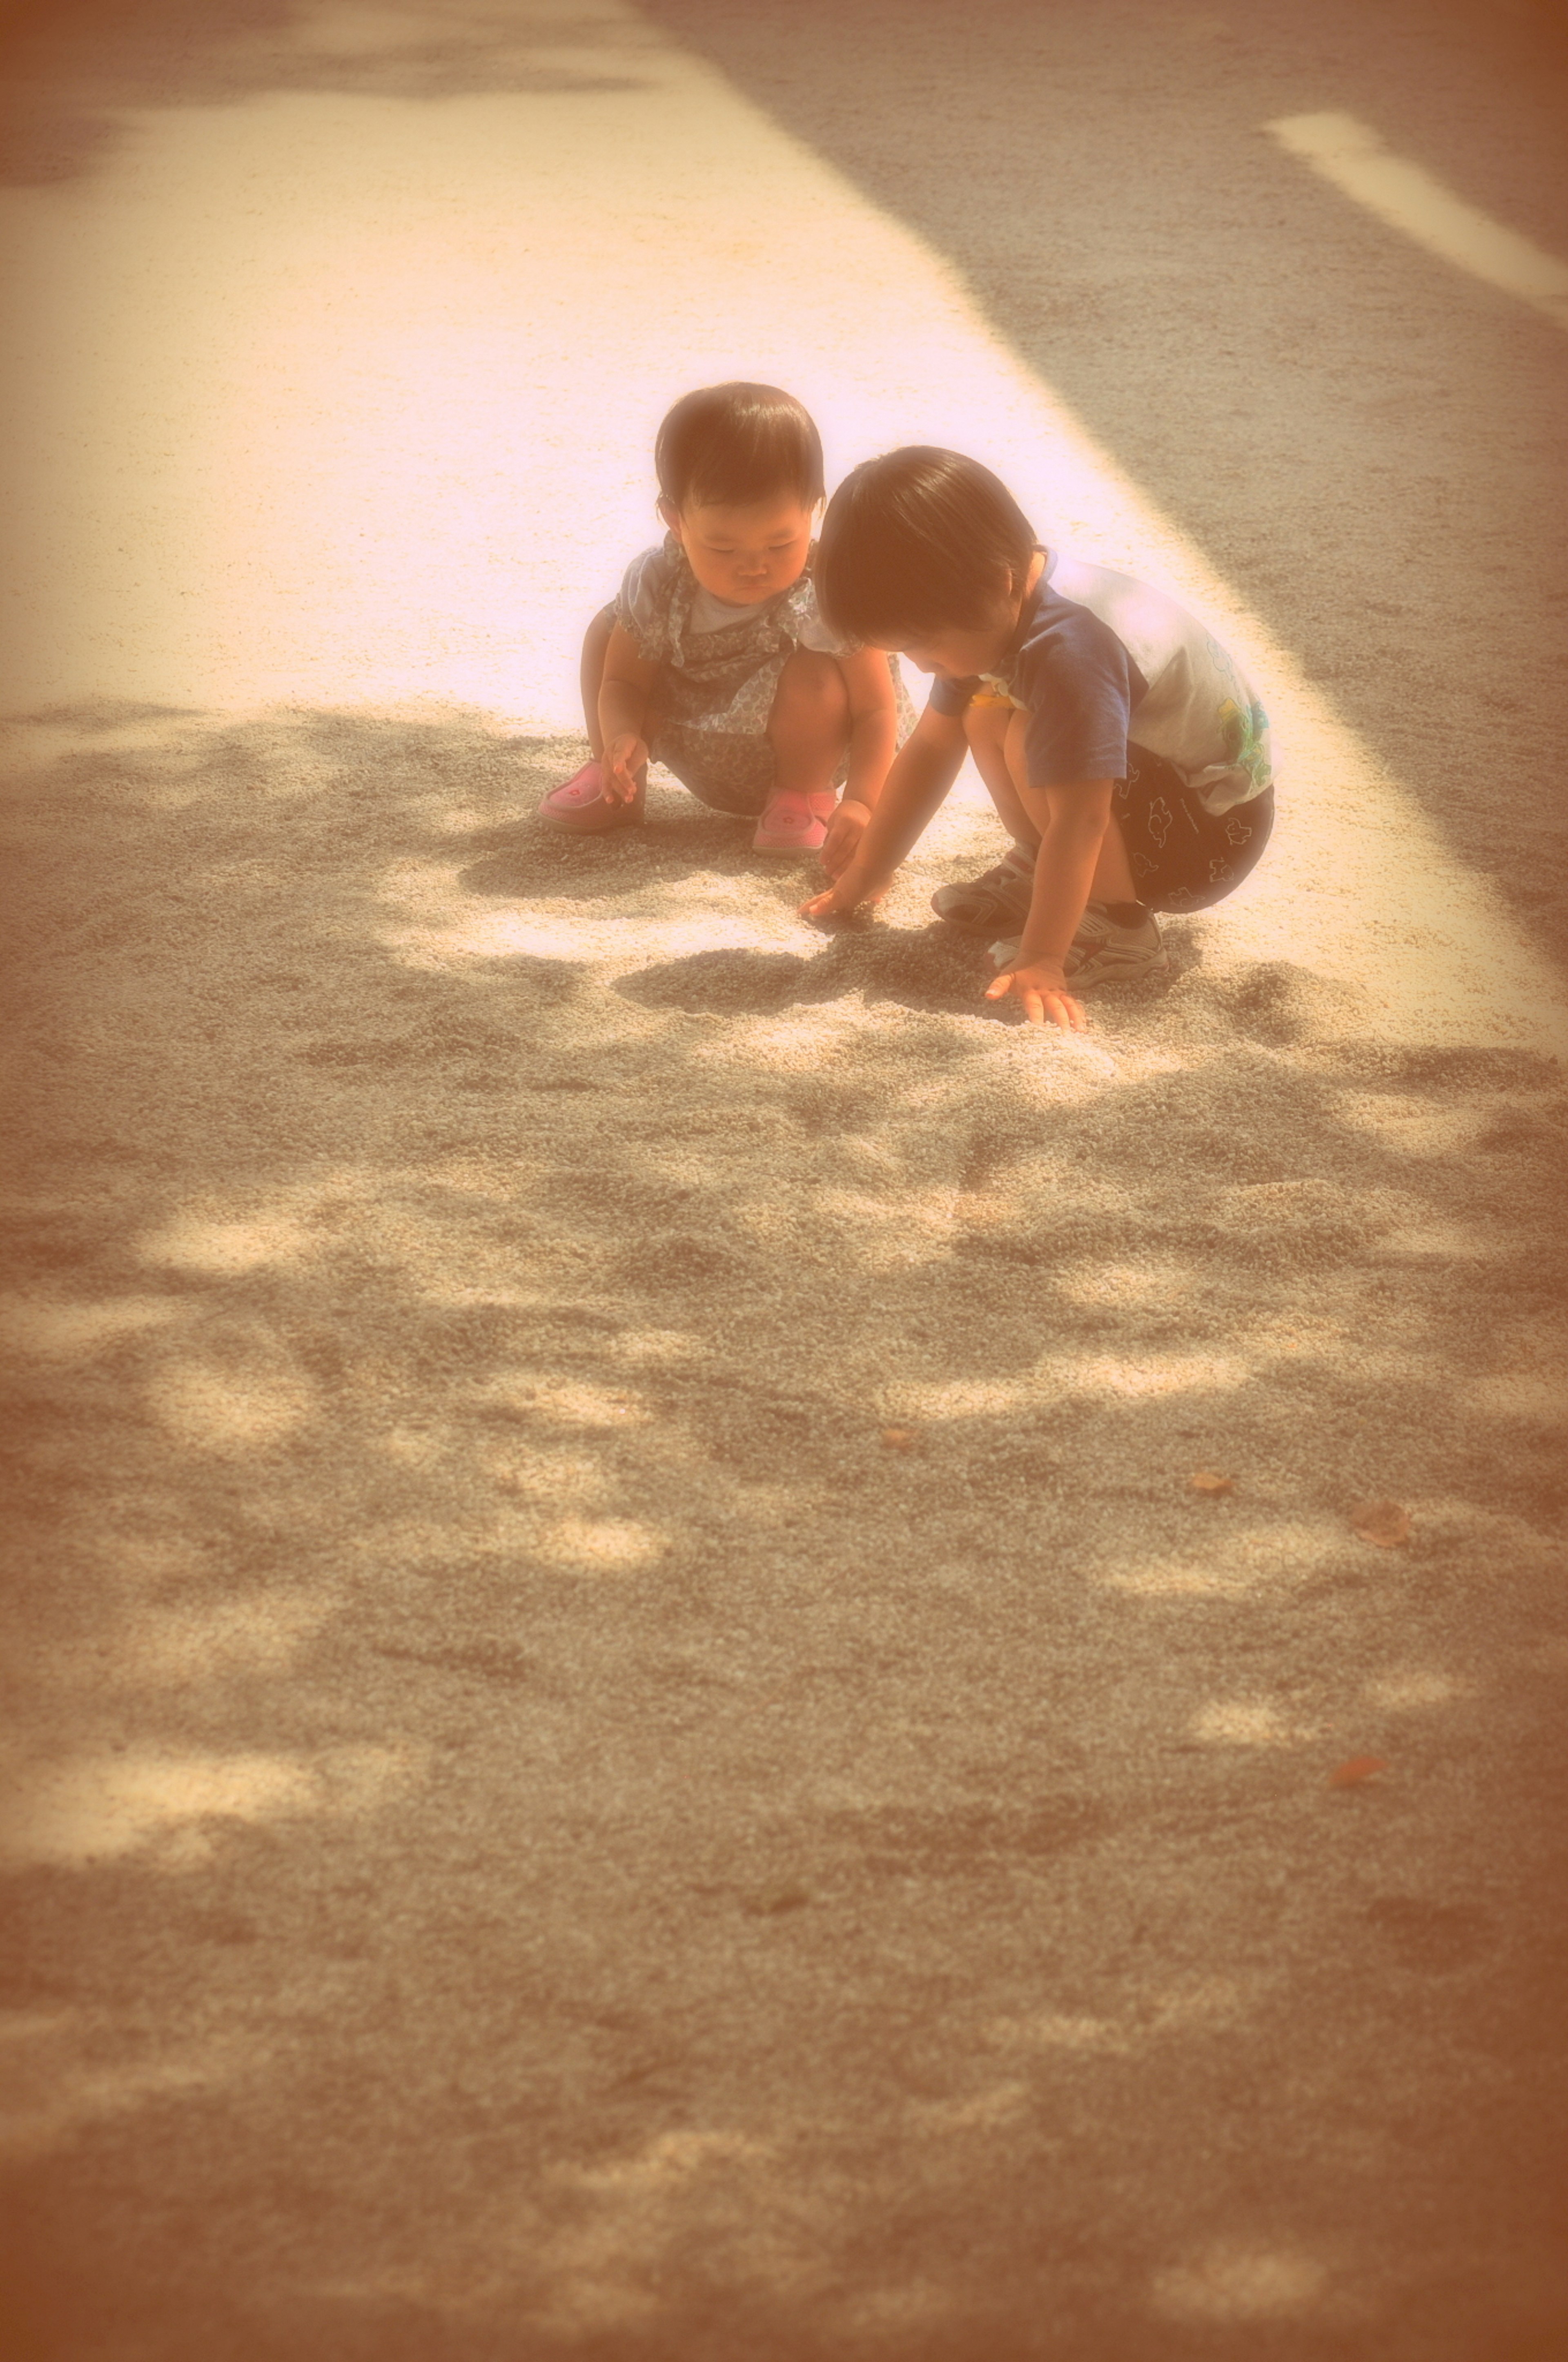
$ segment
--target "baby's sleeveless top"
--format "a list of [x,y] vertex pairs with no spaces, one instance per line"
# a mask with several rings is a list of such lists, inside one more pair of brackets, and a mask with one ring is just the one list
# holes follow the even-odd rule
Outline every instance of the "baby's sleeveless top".
[[660,546],[643,551],[628,568],[614,606],[615,617],[643,656],[660,667],[651,711],[664,724],[734,737],[763,738],[784,665],[798,646],[840,656],[856,645],[833,635],[818,613],[809,568],[788,590],[758,607],[727,611],[737,619],[724,622],[725,605],[702,590],[676,538],[672,533]]

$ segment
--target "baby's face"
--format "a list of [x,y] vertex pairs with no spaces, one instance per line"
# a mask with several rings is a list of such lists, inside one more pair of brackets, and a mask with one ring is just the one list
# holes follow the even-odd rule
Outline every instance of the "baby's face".
[[718,598],[740,605],[761,604],[791,587],[804,572],[811,540],[814,513],[789,493],[749,504],[734,506],[689,502],[679,511],[661,502],[660,513],[679,540],[699,584]]

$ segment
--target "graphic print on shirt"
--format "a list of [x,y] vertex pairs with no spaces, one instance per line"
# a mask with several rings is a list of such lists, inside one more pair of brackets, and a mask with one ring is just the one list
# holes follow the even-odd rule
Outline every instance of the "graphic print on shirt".
[[1233,693],[1223,700],[1218,711],[1228,764],[1245,772],[1259,790],[1271,784],[1272,771],[1267,743],[1269,722],[1266,709],[1251,696],[1229,651],[1211,635],[1206,634],[1207,648],[1217,677]]

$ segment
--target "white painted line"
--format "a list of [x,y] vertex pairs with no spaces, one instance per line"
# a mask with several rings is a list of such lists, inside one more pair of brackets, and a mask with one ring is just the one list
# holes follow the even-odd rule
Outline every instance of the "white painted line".
[[1424,169],[1386,150],[1376,133],[1348,115],[1328,112],[1277,118],[1264,127],[1288,150],[1381,219],[1451,263],[1541,311],[1561,326],[1568,327],[1568,266],[1460,199]]

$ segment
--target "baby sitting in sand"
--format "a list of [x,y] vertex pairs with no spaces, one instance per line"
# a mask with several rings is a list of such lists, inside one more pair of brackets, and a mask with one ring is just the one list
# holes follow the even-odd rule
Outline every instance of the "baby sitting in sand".
[[889,655],[830,632],[817,610],[811,571],[813,523],[825,491],[821,442],[809,414],[795,398],[772,386],[733,381],[686,394],[663,420],[654,451],[665,540],[631,561],[616,601],[592,620],[584,643],[581,678],[591,760],[542,800],[541,817],[558,829],[594,834],[641,822],[647,762],[659,759],[707,806],[758,820],[752,844],[762,853],[819,852],[829,877],[846,866],[875,805],[911,707]]

